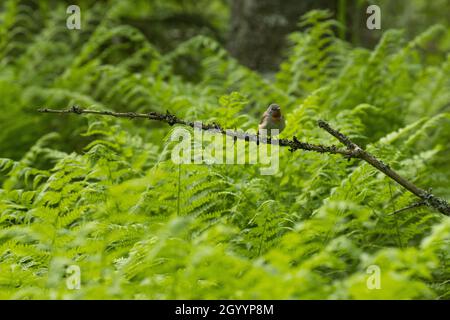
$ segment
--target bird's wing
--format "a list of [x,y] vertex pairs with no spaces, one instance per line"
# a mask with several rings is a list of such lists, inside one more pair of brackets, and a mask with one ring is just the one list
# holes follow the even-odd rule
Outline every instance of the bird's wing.
[[258,124],[262,124],[264,120],[267,116],[267,112],[268,111],[264,112],[260,120],[260,123]]

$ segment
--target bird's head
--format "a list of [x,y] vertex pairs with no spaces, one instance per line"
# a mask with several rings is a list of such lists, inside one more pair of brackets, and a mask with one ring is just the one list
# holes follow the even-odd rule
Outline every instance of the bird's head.
[[281,110],[279,105],[275,104],[270,104],[267,110],[268,113],[273,117],[277,118],[281,116]]

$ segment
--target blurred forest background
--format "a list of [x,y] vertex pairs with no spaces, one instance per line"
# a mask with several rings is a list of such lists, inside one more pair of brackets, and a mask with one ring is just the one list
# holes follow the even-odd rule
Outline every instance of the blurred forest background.
[[[184,119],[218,123],[225,128],[254,129],[267,105],[276,101],[282,108],[288,123],[281,137],[326,144],[337,143],[316,126],[316,121],[323,118],[421,187],[450,201],[450,0],[373,1],[351,0],[196,0],[76,1],[81,10],[81,30],[68,30],[66,8],[75,1],[4,0],[0,5],[0,299],[93,299],[97,298],[164,299],[450,299],[450,218],[425,206],[390,214],[417,201],[414,196],[366,164],[337,156],[280,150],[280,171],[274,176],[260,176],[259,165],[175,165],[170,159],[172,129],[164,123],[74,115],[65,117],[36,113],[42,107],[61,109],[74,105],[95,110],[171,112]],[[373,3],[381,7],[381,30],[366,29],[367,7]],[[381,288],[373,290],[367,284],[368,266],[380,267]],[[68,266],[79,266],[81,273],[80,290],[70,290]]]

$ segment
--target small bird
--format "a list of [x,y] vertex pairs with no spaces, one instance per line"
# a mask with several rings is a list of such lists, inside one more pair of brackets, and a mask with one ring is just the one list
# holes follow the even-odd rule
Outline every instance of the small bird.
[[264,113],[260,121],[259,127],[259,131],[261,131],[261,129],[266,129],[268,134],[268,135],[272,135],[271,132],[272,129],[278,129],[280,134],[282,132],[285,127],[285,120],[281,113],[281,110],[279,105],[275,104],[270,104],[268,108]]

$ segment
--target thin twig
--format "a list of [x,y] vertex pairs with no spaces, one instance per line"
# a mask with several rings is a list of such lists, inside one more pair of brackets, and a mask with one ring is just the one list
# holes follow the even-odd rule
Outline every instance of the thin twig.
[[368,152],[364,150],[339,131],[334,129],[326,122],[322,120],[318,120],[318,126],[323,129],[336,138],[347,147],[345,150],[334,145],[328,146],[316,144],[312,144],[300,141],[294,136],[292,140],[284,139],[274,139],[270,137],[260,137],[259,135],[251,134],[233,130],[226,130],[216,123],[206,124],[199,122],[188,121],[180,119],[167,111],[165,115],[157,112],[142,113],[128,112],[124,113],[108,111],[102,111],[83,109],[74,105],[72,108],[64,110],[57,110],[45,108],[37,110],[42,113],[71,114],[92,114],[104,116],[108,116],[128,118],[132,119],[137,118],[143,118],[165,122],[170,125],[179,124],[201,129],[204,130],[213,130],[222,134],[233,137],[234,140],[239,139],[247,141],[253,141],[257,143],[272,144],[278,144],[279,146],[288,147],[290,151],[301,150],[311,151],[320,153],[339,154],[347,158],[358,158],[365,161],[389,177],[421,199],[426,205],[434,208],[444,214],[450,216],[450,205],[444,200],[418,187],[411,182],[401,176],[387,165]]
[[423,201],[419,201],[403,208],[396,210],[388,214],[390,217],[390,215],[394,215],[411,209],[416,208],[423,206],[424,206],[427,204]]

